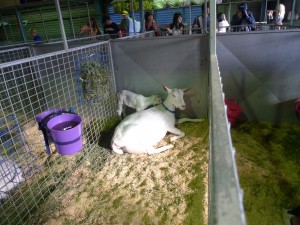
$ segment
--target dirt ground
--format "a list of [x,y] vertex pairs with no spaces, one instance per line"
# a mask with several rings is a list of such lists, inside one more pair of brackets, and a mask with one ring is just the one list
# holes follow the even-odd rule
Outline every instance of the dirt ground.
[[[108,149],[96,148],[80,167],[76,168],[60,189],[55,190],[45,203],[31,216],[29,224],[61,225],[66,224],[144,224],[207,224],[208,184],[208,137],[207,124],[203,123],[191,124],[187,123],[181,125],[180,129],[186,133],[185,137],[176,141],[174,148],[165,152],[151,156],[126,154],[120,155],[113,153],[107,154]],[[98,165],[94,157],[100,156],[107,153],[106,162],[102,165]],[[171,136],[167,136],[160,144],[165,144]]]

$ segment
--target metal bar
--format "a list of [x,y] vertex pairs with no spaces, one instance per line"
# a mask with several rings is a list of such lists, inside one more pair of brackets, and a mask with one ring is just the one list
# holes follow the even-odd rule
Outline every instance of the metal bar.
[[[64,50],[58,51],[53,52],[44,54],[38,56],[34,56],[35,61],[36,60],[41,59],[48,57],[54,56],[60,54],[62,54],[66,52],[73,52],[75,51],[97,46],[100,45],[99,43],[95,43],[86,45],[83,46],[75,47],[71,49]],[[16,60],[11,62],[3,63],[0,64],[0,69],[9,66],[18,65],[18,64],[30,62],[30,61],[34,59],[30,58],[23,58],[25,59]],[[103,45],[110,41],[105,41],[101,42],[101,46],[102,45]]]
[[265,13],[264,18],[266,22],[267,19],[267,12],[268,4],[268,0],[265,0]]
[[134,12],[135,14],[134,7],[133,0],[131,0],[131,4],[132,14],[133,25],[134,35],[136,34],[135,25],[135,17]]
[[43,26],[43,28],[46,40],[49,41],[48,36],[46,30],[45,23],[43,17],[42,11],[40,8],[40,15]]
[[[212,55],[216,55],[216,2],[215,0],[211,0],[210,3],[210,30],[209,34],[210,38],[210,54]],[[205,11],[207,9],[206,5],[205,7]],[[206,26],[206,21],[205,19],[205,28]],[[207,6],[207,3],[206,4]],[[205,17],[206,19],[206,16]]]
[[234,154],[235,151],[232,146],[230,131],[230,126],[227,119],[226,110],[224,102],[224,94],[222,90],[222,86],[220,74],[218,68],[217,56],[211,54],[210,59],[210,108],[210,121],[210,136],[209,145],[210,149],[209,158],[209,225],[245,225],[246,223],[245,215],[242,200],[242,192],[240,188]]
[[296,0],[293,0],[292,6],[291,17],[290,23],[291,27],[293,24],[293,20],[296,14],[295,9]]
[[141,33],[145,32],[145,27],[144,12],[143,1],[141,0],[139,0],[139,8],[141,24]]
[[91,32],[92,32],[92,28],[90,18],[91,18],[90,15],[88,4],[87,2],[83,2],[86,4],[88,17],[89,24]]
[[66,50],[68,49],[68,45],[67,41],[64,27],[63,20],[60,7],[59,0],[55,0],[55,4],[58,15],[60,28],[63,41],[65,51]]
[[70,1],[68,0],[68,9],[69,13],[70,23],[72,34],[73,38],[76,38],[75,34],[75,30],[73,24],[72,14],[70,6]]
[[5,36],[7,41],[9,41],[8,37],[5,26],[4,27],[4,22],[3,17],[0,13],[1,17],[1,19],[4,32]]
[[25,33],[22,21],[20,14],[20,13],[17,9],[16,7],[15,9],[16,15],[18,22],[20,26],[21,33],[23,40],[26,44],[27,41],[27,38]]
[[230,2],[229,4],[228,7],[228,15],[227,16],[229,17],[227,17],[230,25],[231,17],[231,10],[232,6]]
[[190,13],[189,22],[190,25],[189,30],[189,34],[192,34],[192,11],[191,0],[189,2],[190,5],[189,6]]

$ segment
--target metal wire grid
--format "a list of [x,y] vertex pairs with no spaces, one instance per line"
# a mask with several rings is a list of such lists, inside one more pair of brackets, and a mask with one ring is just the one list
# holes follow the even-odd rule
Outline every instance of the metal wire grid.
[[[108,34],[105,34],[101,35],[92,36],[77,38],[73,39],[69,39],[67,40],[68,44],[74,44],[78,43],[85,44],[90,44],[99,41],[106,41],[110,39],[109,35]],[[48,43],[62,43],[62,38],[59,38],[55,39]],[[46,42],[45,44],[47,44]]]
[[20,48],[16,48],[3,50],[0,51],[0,63],[10,62],[13,61],[29,57],[31,56],[30,48],[28,47],[18,47]]
[[142,33],[138,33],[127,36],[120,38],[118,39],[130,39],[135,38],[133,39],[139,38],[150,37],[154,37],[155,35],[154,31],[147,31],[149,32]]
[[[6,46],[2,48],[4,50],[1,50],[1,46],[0,49],[0,64],[3,63],[10,62],[21,59],[28,58],[34,55],[30,44],[22,44],[18,47],[15,47],[18,45],[10,46]],[[105,41],[109,40],[110,39],[109,35],[105,34],[103,35],[99,35],[91,37],[82,37],[84,38],[71,39],[67,40],[67,41],[71,48],[72,46],[80,44],[85,45],[98,42]],[[63,39],[59,38],[50,43],[46,43],[40,44],[38,45],[41,46],[62,43],[62,40]]]
[[[3,122],[0,129],[4,130],[8,128],[7,137],[0,142],[1,157],[0,166],[1,173],[0,182],[4,183],[3,192],[4,195],[0,202],[0,224],[24,224],[53,191],[61,187],[63,180],[69,176],[75,168],[81,164],[88,157],[97,158],[109,154],[108,150],[101,156],[98,143],[101,131],[107,121],[116,116],[115,81],[112,66],[112,61],[109,41],[75,48],[65,51],[61,51],[29,58],[0,65],[0,116]],[[35,120],[35,116],[44,111],[54,108],[62,108],[67,109],[72,106],[76,113],[82,117],[84,147],[82,151],[74,155],[61,157],[56,151],[54,144],[50,144],[51,155],[46,155],[43,136]],[[76,83],[76,61],[80,56],[104,53],[108,58],[110,81],[110,94],[101,101],[87,105],[79,101]],[[19,140],[13,140],[15,133],[9,123],[9,115],[15,115],[14,119],[17,125],[13,128],[18,130]],[[6,147],[10,141],[13,152]],[[8,185],[14,186],[9,190],[4,189]],[[93,160],[98,163],[102,161]]]

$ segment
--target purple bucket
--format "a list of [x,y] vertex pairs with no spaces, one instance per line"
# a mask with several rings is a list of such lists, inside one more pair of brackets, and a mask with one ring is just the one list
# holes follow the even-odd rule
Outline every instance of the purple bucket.
[[81,117],[75,114],[63,114],[52,118],[47,124],[47,127],[50,131],[51,136],[54,143],[59,154],[64,155],[70,155],[74,154],[78,152],[82,149],[82,134],[81,125],[82,121]]
[[36,121],[37,122],[39,123],[40,122],[47,116],[51,114],[52,113],[63,111],[65,109],[50,109],[52,110],[45,111],[39,114],[35,117]]
[[[40,123],[45,117],[53,113],[57,113],[65,110],[63,109],[50,109],[52,110],[45,111],[39,114],[35,117],[36,121],[36,122]],[[53,141],[50,134],[47,131],[46,133],[47,137],[43,137],[46,138],[48,138],[48,141],[51,142]],[[49,149],[47,153],[50,154],[50,150]]]

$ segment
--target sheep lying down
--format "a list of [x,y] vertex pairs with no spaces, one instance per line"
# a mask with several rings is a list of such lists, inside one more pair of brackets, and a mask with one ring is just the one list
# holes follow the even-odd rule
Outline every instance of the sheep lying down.
[[178,108],[183,111],[186,107],[183,97],[184,93],[190,89],[170,89],[164,85],[163,87],[169,94],[162,104],[156,106],[145,110],[134,113],[125,118],[116,128],[112,139],[111,144],[113,151],[119,154],[123,154],[124,152],[137,154],[142,153],[155,154],[167,150],[174,146],[171,144],[156,149],[152,147],[162,140],[168,132],[174,134],[170,140],[174,141],[186,135],[180,130],[175,127],[175,108]]

